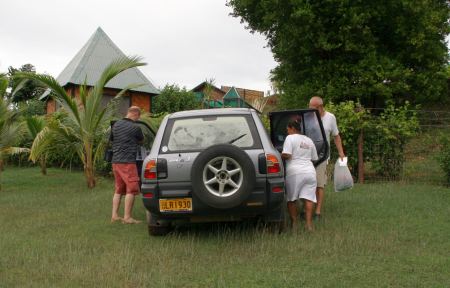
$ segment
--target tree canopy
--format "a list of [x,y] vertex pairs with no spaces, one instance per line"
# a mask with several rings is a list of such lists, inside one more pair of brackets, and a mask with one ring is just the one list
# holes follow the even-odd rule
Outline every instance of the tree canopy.
[[233,16],[241,18],[252,32],[259,32],[265,35],[278,65],[272,72],[274,81],[282,92],[280,103],[284,106],[290,105],[303,106],[312,95],[318,94],[329,100],[337,102],[348,100],[360,101],[363,105],[371,107],[384,107],[387,100],[392,100],[398,103],[408,100],[413,103],[436,102],[447,98],[446,66],[449,58],[445,38],[450,30],[449,20],[450,6],[448,0],[403,0],[387,1],[375,0],[371,1],[327,0],[318,1],[300,0],[229,0],[227,4],[233,8]]
[[175,84],[169,85],[168,83],[161,91],[160,95],[153,98],[152,105],[152,109],[153,113],[159,113],[166,112],[171,113],[179,111],[195,109],[200,107],[200,103],[197,99],[194,93],[185,89],[187,88],[181,88]]
[[[24,102],[30,100],[37,100],[37,97],[44,92],[42,86],[38,82],[34,80],[30,80],[25,83],[23,83],[23,87],[11,96],[11,101],[15,103]],[[13,91],[15,90],[19,84],[19,80],[17,82],[14,76],[18,73],[24,72],[31,73],[35,74],[36,72],[34,65],[30,64],[26,64],[17,69],[11,66],[8,69],[8,73],[10,80],[9,86],[11,87]]]

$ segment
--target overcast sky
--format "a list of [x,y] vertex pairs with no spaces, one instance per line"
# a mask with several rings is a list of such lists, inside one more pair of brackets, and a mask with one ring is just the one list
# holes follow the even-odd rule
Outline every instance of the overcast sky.
[[225,5],[226,0],[132,0],[124,1],[112,0],[66,1],[50,0],[31,1],[27,0],[0,0],[1,5],[0,16],[0,72],[6,72],[9,66],[18,67],[28,63],[33,64],[39,73],[45,72],[56,77],[82,47],[99,26],[125,54],[142,56],[148,65],[139,69],[158,87],[174,83],[190,89],[207,79],[214,78],[216,86],[226,85],[265,91],[270,89],[269,72],[276,64],[263,36],[258,34],[251,34],[239,20],[230,16],[231,9]]

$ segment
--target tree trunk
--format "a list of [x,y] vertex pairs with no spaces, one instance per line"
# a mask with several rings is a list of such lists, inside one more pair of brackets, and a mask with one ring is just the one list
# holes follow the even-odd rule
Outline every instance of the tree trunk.
[[4,164],[3,160],[0,159],[0,172],[4,171]]
[[363,131],[362,129],[358,138],[358,183],[364,184],[364,167],[363,148],[363,141],[364,143],[363,135]]
[[44,156],[42,157],[41,157],[39,161],[42,175],[47,175],[46,162],[45,156]]
[[92,146],[88,144],[84,147],[86,147],[85,156],[85,174],[88,188],[93,188],[96,186],[95,175],[92,156]]
[[87,168],[86,166],[86,180],[89,188],[91,189],[95,187],[95,178],[94,171],[92,171],[92,168]]

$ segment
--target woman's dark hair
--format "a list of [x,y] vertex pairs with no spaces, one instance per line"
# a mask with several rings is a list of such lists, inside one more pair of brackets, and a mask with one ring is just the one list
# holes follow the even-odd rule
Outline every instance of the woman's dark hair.
[[299,132],[301,132],[301,123],[300,119],[293,119],[288,122],[287,126],[296,130]]

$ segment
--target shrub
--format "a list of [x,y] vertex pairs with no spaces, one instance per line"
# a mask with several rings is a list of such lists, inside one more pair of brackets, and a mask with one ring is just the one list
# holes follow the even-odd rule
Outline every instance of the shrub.
[[419,127],[419,123],[415,111],[410,109],[410,105],[407,101],[404,106],[396,107],[390,103],[385,110],[377,117],[372,117],[367,129],[364,140],[367,145],[365,147],[365,154],[367,151],[367,158],[371,163],[372,167],[378,176],[386,177],[395,179],[399,177],[403,171],[404,157],[404,151],[407,141],[417,134]]
[[[330,103],[325,108],[336,116],[341,137],[346,155],[349,157],[349,165],[354,176],[357,176],[358,150],[358,138],[362,130],[364,134],[364,161],[369,161],[374,172],[379,176],[393,178],[397,178],[401,173],[403,169],[404,157],[404,149],[408,140],[416,134],[419,127],[418,120],[415,113],[411,108],[407,101],[404,106],[396,107],[390,102],[385,110],[378,115],[372,115],[357,103],[350,101],[337,104]],[[331,155],[332,161],[338,157],[331,143]]]
[[[344,152],[348,158],[348,163],[353,175],[357,177],[358,149],[358,139],[362,130],[366,128],[371,118],[368,111],[363,108],[360,104],[352,101],[345,102],[342,102],[338,104],[330,103],[326,105],[326,110],[332,113],[336,116],[339,130],[344,150]],[[334,162],[338,157],[336,148],[334,149],[333,139],[330,139],[330,153],[332,162]]]
[[446,185],[450,187],[450,137],[448,136],[442,136],[441,141],[441,151],[439,155],[437,156],[439,163],[441,167],[445,173],[446,181]]
[[174,84],[172,85],[167,85],[161,90],[161,94],[155,97],[152,102],[152,111],[155,113],[167,112],[170,113],[186,110],[197,109],[200,107],[200,103],[194,93],[178,86]]

